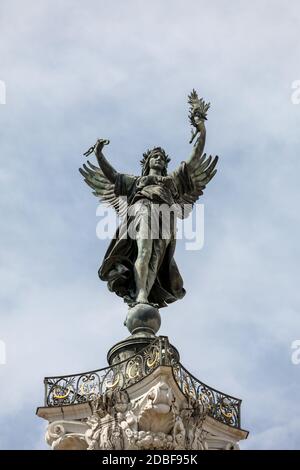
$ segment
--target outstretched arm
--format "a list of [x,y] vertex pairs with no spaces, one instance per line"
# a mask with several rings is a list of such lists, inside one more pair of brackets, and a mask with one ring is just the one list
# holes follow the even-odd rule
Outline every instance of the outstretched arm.
[[94,148],[94,151],[99,165],[104,174],[113,185],[116,181],[118,173],[107,160],[103,154],[102,152],[104,145],[106,145],[108,141],[103,139],[99,139],[96,144]]
[[187,165],[192,172],[197,166],[197,162],[201,156],[202,156],[205,144],[206,136],[205,120],[199,120],[197,123],[197,130],[200,134],[197,138],[195,143],[193,147],[193,150],[191,155],[187,161]]

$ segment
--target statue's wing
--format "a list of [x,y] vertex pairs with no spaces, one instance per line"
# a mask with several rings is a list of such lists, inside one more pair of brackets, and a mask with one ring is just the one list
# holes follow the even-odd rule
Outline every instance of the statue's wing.
[[180,209],[178,215],[181,218],[186,218],[192,210],[195,203],[202,194],[206,186],[215,175],[217,171],[215,168],[218,160],[217,156],[213,158],[212,156],[207,157],[205,153],[195,161],[194,161],[192,166],[185,162],[184,167],[185,171],[177,169],[173,174],[173,177],[178,180],[180,189],[177,203]]
[[114,208],[119,216],[123,217],[126,213],[128,208],[126,197],[122,196],[116,196],[114,189],[114,184],[109,181],[100,168],[87,161],[87,165],[83,163],[83,168],[78,169],[84,178],[85,182],[93,189],[93,194],[99,198],[101,202],[105,203],[105,204]]

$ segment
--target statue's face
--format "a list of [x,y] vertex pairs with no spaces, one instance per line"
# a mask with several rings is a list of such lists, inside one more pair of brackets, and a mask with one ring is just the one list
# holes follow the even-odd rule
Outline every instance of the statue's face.
[[149,163],[150,169],[153,169],[161,171],[165,168],[165,160],[163,156],[158,152],[156,153],[154,153],[153,156],[151,156]]

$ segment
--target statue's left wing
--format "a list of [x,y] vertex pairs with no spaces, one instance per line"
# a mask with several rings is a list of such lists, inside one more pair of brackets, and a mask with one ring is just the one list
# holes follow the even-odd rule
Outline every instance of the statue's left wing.
[[210,156],[209,157],[204,153],[200,158],[194,159],[192,165],[187,162],[183,162],[179,168],[172,173],[172,177],[174,178],[178,191],[177,205],[179,210],[177,215],[181,218],[186,218],[192,210],[195,203],[202,194],[206,186],[215,175],[217,171],[215,167],[216,167],[218,160],[217,156],[214,157]]
[[105,204],[114,208],[119,216],[122,217],[126,215],[128,205],[126,197],[116,195],[115,190],[115,185],[109,181],[100,168],[87,161],[87,165],[83,163],[83,168],[78,169],[84,178],[85,182],[93,189],[93,194],[99,198],[101,202]]

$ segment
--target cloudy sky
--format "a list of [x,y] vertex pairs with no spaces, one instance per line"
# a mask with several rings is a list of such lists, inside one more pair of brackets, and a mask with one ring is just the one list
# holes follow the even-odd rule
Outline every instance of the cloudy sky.
[[120,172],[138,173],[142,151],[155,145],[162,145],[172,158],[171,169],[190,153],[187,95],[193,87],[212,104],[207,125],[207,152],[220,155],[219,173],[208,187],[201,202],[205,204],[205,244],[201,251],[187,251],[183,241],[178,242],[176,257],[185,281],[187,296],[161,312],[163,321],[161,330],[180,351],[182,363],[197,377],[214,387],[243,399],[242,427],[250,431],[249,439],[240,446],[245,449],[300,449],[300,365],[292,364],[292,342],[300,338],[299,239],[299,195],[300,93],[292,100],[293,83],[300,79],[300,52],[299,48],[300,6],[298,0],[212,1],[195,0],[115,1],[2,0],[0,7],[0,77],[3,103],[3,83],[6,87],[6,104],[0,104],[1,206],[0,283],[0,340],[6,347],[6,364],[0,365],[0,449],[44,449],[45,422],[35,416],[36,407],[43,404],[43,376],[85,371],[106,366],[106,352],[116,342],[127,336],[123,323],[126,307],[97,277],[97,271],[109,241],[96,238],[97,202],[77,171],[84,160],[82,154],[99,136],[112,140],[105,154]]

